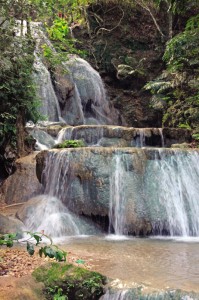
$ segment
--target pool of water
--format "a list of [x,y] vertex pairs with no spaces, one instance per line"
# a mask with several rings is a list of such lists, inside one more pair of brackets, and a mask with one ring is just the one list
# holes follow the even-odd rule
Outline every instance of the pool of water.
[[146,290],[183,289],[181,290],[199,292],[199,239],[182,239],[178,238],[174,239],[150,238],[146,239],[136,238],[131,238],[108,236],[99,237],[93,236],[85,237],[72,237],[63,239],[55,242],[61,243],[61,247],[67,251],[71,251],[84,259],[93,266],[92,269],[98,271],[114,280],[112,285],[122,288],[130,288],[139,285],[143,285]]

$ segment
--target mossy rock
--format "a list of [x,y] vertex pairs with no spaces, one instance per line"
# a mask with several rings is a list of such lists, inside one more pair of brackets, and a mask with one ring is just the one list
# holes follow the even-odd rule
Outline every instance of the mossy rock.
[[45,287],[44,292],[46,299],[56,299],[56,297],[60,296],[62,300],[78,300],[80,299],[95,300],[99,299],[104,292],[104,286],[106,283],[106,277],[96,272],[89,271],[85,269],[75,266],[71,264],[59,263],[54,262],[40,267],[33,272],[33,275],[36,280],[43,283]]
[[66,140],[61,143],[57,144],[52,148],[60,149],[61,148],[72,148],[85,147],[85,144],[83,140]]

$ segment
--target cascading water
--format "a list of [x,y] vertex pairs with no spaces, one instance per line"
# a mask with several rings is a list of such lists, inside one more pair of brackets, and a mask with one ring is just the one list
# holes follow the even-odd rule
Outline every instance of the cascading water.
[[111,172],[110,179],[110,197],[109,218],[109,230],[110,234],[113,230],[116,235],[124,235],[125,221],[125,187],[124,180],[125,176],[124,165],[123,167],[124,162],[123,161],[124,157],[116,154],[113,158],[112,162],[114,170]]
[[[136,135],[133,140],[132,139],[131,145],[135,147],[142,147],[140,148],[147,146],[159,146],[164,147],[164,138],[162,128],[151,128],[153,129],[147,128],[137,128],[136,131]],[[157,141],[152,141],[151,141],[154,136]],[[157,138],[157,136],[159,138],[158,140]]]
[[199,203],[198,184],[199,170],[197,166],[199,157],[198,152],[190,151],[179,151],[181,150],[173,151],[170,156],[165,150],[159,150],[154,160],[148,161],[147,171],[146,172],[144,181],[146,190],[146,201],[149,203],[148,208],[152,217],[157,212],[160,216],[160,226],[158,226],[158,222],[154,225],[153,232],[159,232],[159,234],[169,233],[170,235],[191,236],[199,236]]
[[[76,107],[74,107],[74,112],[70,111],[67,103],[64,104],[63,115],[67,123],[72,125],[77,124],[118,124],[118,114],[114,108],[110,109],[110,106],[106,94],[103,82],[98,72],[93,69],[89,63],[82,59],[78,57],[74,56],[70,56],[68,61],[64,65],[68,71],[64,77],[70,82],[72,86],[70,90],[70,98],[71,103],[76,103]],[[82,113],[83,119],[75,121],[75,111],[78,109]],[[70,108],[72,107],[70,104]]]
[[70,161],[70,157],[69,156],[65,156],[65,150],[64,150],[59,153],[59,155],[56,155],[56,152],[51,152],[48,157],[46,163],[46,167],[42,175],[43,176],[43,180],[41,181],[45,182],[44,194],[46,194],[57,197],[61,200],[65,199],[68,192],[68,188],[69,178],[67,178],[71,175],[69,173]]
[[107,291],[106,294],[101,297],[100,296],[100,300],[132,300],[132,298],[129,294],[128,296],[128,291],[124,290],[125,291],[121,290],[123,291],[110,292],[112,291]]
[[30,230],[34,232],[39,232],[44,231],[48,235],[52,237],[58,237],[68,235],[76,235],[80,234],[80,232],[76,221],[77,217],[73,216],[61,202],[58,198],[47,195],[41,195],[34,198],[29,201],[29,205],[22,208],[18,213],[18,217],[22,219],[25,213],[25,219],[23,220],[26,227]]
[[75,55],[69,55],[67,61],[62,63],[57,69],[57,71],[54,75],[55,79],[53,82],[50,73],[44,64],[42,58],[41,48],[45,45],[50,48],[52,52],[56,54],[53,46],[45,34],[44,30],[41,23],[37,23],[31,22],[31,30],[36,42],[35,61],[34,65],[35,69],[35,80],[38,87],[38,93],[42,101],[41,112],[51,121],[64,121],[68,124],[72,125],[87,124],[116,124],[121,123],[121,118],[115,108],[110,106],[105,90],[103,82],[98,72],[92,68],[88,62]]
[[80,125],[78,126],[67,126],[61,129],[59,133],[57,138],[57,142],[61,142],[68,139],[80,139],[84,140],[85,144],[90,146],[94,145],[97,146],[110,147],[108,146],[117,147],[132,147],[155,146],[164,147],[164,140],[162,130],[159,128],[144,128],[142,129],[138,128],[117,126],[107,125]]
[[90,147],[82,149],[59,150],[49,151],[45,160],[45,167],[42,180],[44,187],[44,193],[58,198],[71,210],[75,213],[91,216],[99,215],[105,215],[109,216],[109,232],[113,232],[117,235],[132,234],[142,234],[192,236],[199,236],[199,207],[198,182],[199,171],[197,167],[198,151],[178,150],[146,148],[141,149],[129,148],[119,148],[115,149]]
[[[65,205],[64,207],[68,207],[68,202],[71,200],[70,197],[72,185],[72,181],[74,178],[73,170],[70,165],[71,155],[65,150],[61,150],[63,151],[57,153],[53,152],[50,153],[46,162],[46,167],[42,175],[42,181],[44,185],[44,194],[45,194],[51,197],[55,197]],[[75,224],[78,229],[75,233],[73,229],[73,235],[92,234],[96,234],[101,232],[100,229],[97,229],[94,224],[90,221],[82,217],[79,217],[67,210],[67,219],[71,215],[70,220],[74,220]],[[61,211],[53,216],[55,221],[60,219],[62,222],[63,231],[65,227],[68,227],[68,225]],[[73,201],[72,206],[76,205]],[[45,220],[45,224],[46,222],[49,220]]]
[[41,114],[45,116],[49,121],[64,121],[61,117],[61,113],[57,97],[54,90],[51,79],[50,74],[46,67],[42,62],[38,55],[36,54],[35,53],[34,70],[35,70],[34,77],[36,83],[39,96],[42,100],[42,105],[40,109]]

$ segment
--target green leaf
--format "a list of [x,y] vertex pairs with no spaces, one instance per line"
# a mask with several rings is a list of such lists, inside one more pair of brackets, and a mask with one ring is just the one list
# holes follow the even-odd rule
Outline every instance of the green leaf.
[[79,264],[85,264],[85,261],[81,259],[77,259],[75,262]]
[[33,237],[35,238],[36,242],[36,247],[40,242],[41,240],[42,242],[42,238],[38,235],[34,234]]
[[55,251],[50,247],[49,246],[45,246],[44,248],[44,252],[43,250],[45,257],[48,256],[50,258],[54,258],[55,256]]
[[17,235],[17,233],[11,233],[13,234],[8,234],[8,237],[11,239],[15,239]]
[[13,241],[12,240],[8,240],[6,244],[7,246],[7,247],[11,248],[13,245]]
[[28,242],[27,243],[27,249],[28,253],[32,256],[34,254],[35,250],[34,251],[34,246]]
[[56,251],[55,254],[55,259],[58,261],[62,261],[62,260],[64,257],[64,255],[62,251]]

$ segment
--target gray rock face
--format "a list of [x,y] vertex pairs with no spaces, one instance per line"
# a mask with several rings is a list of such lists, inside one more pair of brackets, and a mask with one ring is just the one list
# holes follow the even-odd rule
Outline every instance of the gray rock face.
[[29,128],[29,131],[31,135],[37,141],[36,144],[37,149],[35,150],[45,150],[41,148],[44,147],[47,149],[51,148],[55,145],[55,141],[48,133],[43,130],[40,129],[36,127],[34,128]]
[[9,233],[18,232],[22,231],[24,228],[24,224],[19,220],[15,218],[2,215],[0,215],[0,233],[3,234]]
[[15,173],[6,179],[3,183],[0,188],[0,203],[3,204],[12,204],[17,203],[24,202],[31,198],[32,196],[37,194],[40,192],[41,186],[36,176],[35,168],[36,162],[35,157],[37,153],[18,159],[16,162],[17,169]]
[[79,215],[84,215],[97,218],[99,216],[109,218],[109,230],[119,234],[148,234],[152,233],[157,234],[186,235],[197,235],[199,232],[199,197],[196,189],[191,188],[190,182],[195,182],[197,187],[197,178],[199,171],[196,169],[192,170],[198,158],[198,151],[191,151],[168,149],[159,149],[113,148],[90,147],[73,149],[48,151],[39,153],[37,157],[37,169],[42,167],[38,165],[43,165],[42,181],[44,188],[45,194],[58,197],[68,208],[68,209]]

